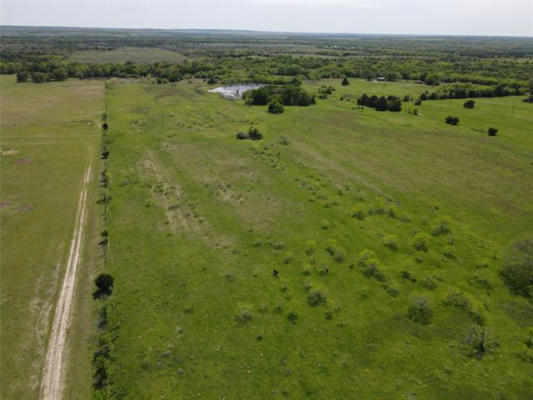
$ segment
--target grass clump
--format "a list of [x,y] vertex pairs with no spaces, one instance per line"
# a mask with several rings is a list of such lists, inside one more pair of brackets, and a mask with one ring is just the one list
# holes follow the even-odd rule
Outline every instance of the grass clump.
[[515,294],[528,298],[533,298],[533,240],[527,239],[514,243],[504,256],[504,265],[501,271],[501,275],[506,286]]
[[352,210],[351,215],[352,218],[356,218],[359,220],[364,220],[366,216],[366,212],[364,208],[361,206],[357,206]]
[[432,235],[435,236],[439,236],[451,233],[451,227],[450,229],[451,222],[449,218],[445,217],[444,216],[437,224],[432,231]]
[[399,240],[397,235],[391,235],[393,234],[389,235],[386,235],[382,240],[382,244],[386,247],[392,250],[397,250],[399,246]]
[[237,306],[235,318],[237,322],[241,325],[243,325],[252,320],[253,314],[252,312],[253,308],[250,304],[240,304]]
[[327,294],[323,288],[319,287],[311,287],[309,290],[309,295],[308,293],[307,301],[310,306],[315,307],[322,305],[325,305],[327,301]]
[[428,252],[429,248],[429,240],[430,238],[428,234],[422,233],[418,233],[413,237],[412,244],[413,248],[418,251]]
[[316,242],[313,240],[307,240],[305,244],[305,254],[307,255],[311,255],[315,252],[316,248]]

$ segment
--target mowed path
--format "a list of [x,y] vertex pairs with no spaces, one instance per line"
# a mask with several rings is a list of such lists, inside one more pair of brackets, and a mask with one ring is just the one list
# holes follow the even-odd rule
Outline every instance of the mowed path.
[[66,271],[57,304],[43,369],[43,373],[41,382],[40,397],[41,400],[57,400],[61,399],[64,375],[65,344],[72,311],[73,307],[77,273],[80,262],[83,239],[83,232],[86,219],[87,209],[86,205],[88,186],[91,174],[91,164],[90,161],[83,177],[82,185],[78,203],[73,235],[66,267]]

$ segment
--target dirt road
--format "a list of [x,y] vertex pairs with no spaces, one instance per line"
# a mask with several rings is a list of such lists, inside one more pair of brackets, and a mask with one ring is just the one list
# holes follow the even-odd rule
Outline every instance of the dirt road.
[[76,215],[74,230],[69,252],[64,279],[56,307],[54,318],[44,365],[41,383],[40,396],[40,400],[60,400],[62,393],[64,374],[65,348],[66,338],[73,306],[77,272],[80,260],[80,256],[82,248],[83,233],[86,217],[86,208],[87,194],[91,171],[91,164],[89,163],[84,175]]

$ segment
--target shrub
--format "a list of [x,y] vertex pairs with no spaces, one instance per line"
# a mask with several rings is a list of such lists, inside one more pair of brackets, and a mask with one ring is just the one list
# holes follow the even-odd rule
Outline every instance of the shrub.
[[445,118],[445,122],[448,124],[453,125],[458,125],[459,121],[459,119],[458,117],[448,116]]
[[378,259],[374,258],[373,259],[369,259],[367,260],[363,270],[363,274],[367,277],[372,277],[378,281],[380,282],[384,282],[387,280],[385,276],[381,270],[379,268],[380,264]]
[[407,315],[409,319],[416,323],[420,323],[425,325],[430,323],[433,315],[433,312],[427,300],[423,298],[418,298],[413,300],[411,304],[408,308]]
[[284,264],[288,264],[291,263],[294,257],[292,252],[286,252],[284,255],[283,262]]
[[236,321],[240,324],[244,324],[252,320],[252,309],[251,305],[247,304],[239,304],[237,307],[236,316],[235,314]]
[[472,305],[470,299],[462,294],[463,293],[453,293],[452,295],[451,293],[443,303],[448,306],[453,306],[453,307],[461,309],[465,311],[471,311]]
[[290,312],[287,317],[290,322],[294,324],[295,324],[298,319],[298,315],[294,312]]
[[240,140],[243,140],[248,139],[248,135],[246,133],[242,132],[238,132],[236,135],[236,138]]
[[435,278],[430,276],[428,277],[427,277],[421,281],[421,286],[427,289],[432,290],[436,288],[437,287],[437,283]]
[[306,255],[310,255],[313,254],[316,248],[316,242],[312,240],[308,240],[305,244],[305,251]]
[[443,254],[446,258],[450,259],[454,259],[456,258],[454,249],[452,246],[448,245],[446,246],[445,246],[443,250]]
[[334,252],[333,257],[334,261],[338,263],[340,263],[344,261],[346,257],[345,254],[345,250],[341,247],[337,247]]
[[479,359],[481,359],[484,354],[486,350],[486,333],[485,329],[478,326],[474,326],[470,334],[469,343],[471,354]]
[[533,240],[527,239],[514,243],[504,256],[504,265],[501,271],[501,274],[505,283],[513,293],[529,298],[533,298]]
[[348,79],[346,78],[348,77],[344,77],[341,84],[343,85],[341,86],[346,86],[350,85],[350,83]]
[[114,282],[114,278],[109,274],[105,273],[100,273],[102,274],[98,275],[94,282],[100,293],[108,295],[111,294],[113,287]]
[[323,219],[325,220],[321,220],[321,228],[325,230],[329,229],[331,227],[331,223],[327,220]]
[[364,249],[359,253],[358,258],[358,264],[362,266],[366,266],[369,259],[376,259],[376,257],[375,253],[371,250],[367,249]]
[[475,101],[471,99],[467,101],[463,104],[464,109],[465,108],[468,109],[473,109],[475,106]]
[[278,143],[282,145],[288,145],[289,143],[288,139],[284,136],[280,136],[278,140]]
[[449,218],[445,217],[444,216],[437,224],[434,228],[432,232],[433,237],[434,236],[438,236],[450,233],[451,231],[450,227],[451,223]]
[[400,276],[404,279],[408,280],[413,283],[414,283],[417,281],[415,277],[408,271],[407,270],[403,270],[402,272],[401,270]]
[[398,248],[398,236],[396,235],[386,235],[382,240],[383,245],[388,248],[392,250],[397,250]]
[[364,220],[365,216],[366,218],[366,213],[363,207],[357,207],[353,209],[351,214],[352,218],[356,218],[360,220]]
[[412,246],[418,251],[422,251],[427,252],[429,248],[428,246],[430,237],[427,234],[423,233],[417,233],[414,237],[412,242]]
[[327,298],[327,296],[325,292],[320,289],[311,289],[307,300],[309,305],[313,307],[326,304]]
[[491,136],[496,136],[498,131],[498,129],[492,127],[488,129],[488,135]]
[[280,101],[278,100],[274,100],[270,102],[268,106],[268,112],[273,114],[282,113],[284,112],[284,108]]

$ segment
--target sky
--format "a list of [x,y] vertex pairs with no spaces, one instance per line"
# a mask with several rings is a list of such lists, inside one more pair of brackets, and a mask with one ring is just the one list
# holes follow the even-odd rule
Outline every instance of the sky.
[[533,36],[533,0],[218,0],[0,0],[0,24],[7,25],[92,27],[175,29],[236,29],[291,32],[417,34],[520,36]]

